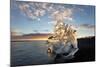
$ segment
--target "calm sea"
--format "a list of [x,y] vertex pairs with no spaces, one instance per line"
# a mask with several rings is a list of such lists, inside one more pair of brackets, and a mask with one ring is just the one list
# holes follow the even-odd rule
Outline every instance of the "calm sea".
[[71,60],[63,60],[61,59],[56,61],[52,59],[49,57],[48,58],[47,51],[47,46],[46,41],[38,41],[24,42],[11,42],[11,65],[14,66],[21,66],[25,65],[23,66],[29,65],[33,65],[48,64],[61,63],[66,62],[64,63],[75,62],[82,62],[91,61],[95,61],[95,38],[89,39],[91,38],[86,38],[88,39],[82,39],[78,40],[78,44],[79,50],[75,55],[75,57]]
[[45,64],[52,63],[52,62],[48,56],[47,55],[47,45],[45,41],[33,41],[31,42],[11,42],[11,65],[13,66],[26,65],[30,65]]

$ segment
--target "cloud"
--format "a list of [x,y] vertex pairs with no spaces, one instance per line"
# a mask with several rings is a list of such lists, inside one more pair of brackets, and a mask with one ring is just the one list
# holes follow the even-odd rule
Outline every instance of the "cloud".
[[88,14],[85,10],[84,8],[80,8],[83,6],[72,5],[74,6],[72,8],[74,13],[78,13],[78,15],[80,15],[82,17],[89,15]]
[[79,24],[77,25],[78,29],[77,27],[77,33],[78,37],[82,37],[93,36],[95,35],[95,25],[93,24],[89,24],[85,23],[83,24]]
[[61,4],[46,3],[41,2],[43,3],[35,2],[22,2],[16,1],[15,5],[18,7],[12,7],[14,8],[18,8],[23,15],[30,19],[34,20],[38,20],[39,17],[43,16],[48,13],[48,16],[52,16],[50,17],[54,20],[72,20],[71,17],[72,13],[72,9],[68,8]]
[[40,17],[38,16],[43,16],[45,14],[45,10],[41,9],[37,9],[34,13],[35,16]]
[[43,16],[45,15],[47,7],[46,8],[47,3],[43,3],[29,2],[20,2],[16,3],[18,7],[22,14],[29,18],[30,19],[35,20],[33,19],[37,19],[38,21],[38,17]]
[[45,29],[44,32],[49,32],[49,30],[47,29]]
[[94,29],[95,27],[95,25],[89,24],[81,24],[80,27],[91,29]]
[[65,17],[71,17],[72,13],[72,9],[68,8],[64,10],[63,15]]
[[20,10],[23,14],[24,15],[29,18],[32,19],[37,19],[37,16],[34,15],[33,10],[30,9],[30,5],[25,3],[21,3],[23,4],[18,4]]
[[54,20],[59,21],[67,20],[71,20],[72,22],[72,10],[68,8],[64,9],[66,10],[60,11],[56,11],[52,13],[52,15],[54,19]]
[[48,23],[48,24],[52,24],[55,25],[56,23],[56,21],[51,21],[49,22]]
[[23,35],[23,33],[17,29],[12,29],[11,32],[11,36],[18,36]]
[[34,33],[39,33],[39,30],[33,30]]

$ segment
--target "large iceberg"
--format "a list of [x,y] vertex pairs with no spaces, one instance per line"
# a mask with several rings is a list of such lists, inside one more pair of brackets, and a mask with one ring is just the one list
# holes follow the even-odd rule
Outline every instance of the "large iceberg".
[[57,58],[58,54],[59,55],[61,56],[58,58],[72,59],[77,51],[78,51],[77,37],[76,34],[77,31],[74,29],[72,25],[66,24],[62,21],[58,20],[60,21],[57,21],[57,22],[54,27],[56,27],[54,29],[54,33],[49,37],[47,41],[48,45],[48,51],[47,49],[48,55],[49,56],[52,58]]

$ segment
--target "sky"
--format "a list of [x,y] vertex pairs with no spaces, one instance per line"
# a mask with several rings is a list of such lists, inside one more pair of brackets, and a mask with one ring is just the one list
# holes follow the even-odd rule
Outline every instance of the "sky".
[[21,2],[13,0],[11,0],[11,6],[10,11],[11,9],[10,17],[11,23],[10,21],[11,25],[11,32],[13,32],[18,35],[23,34],[40,33],[52,33],[54,28],[54,25],[57,20],[61,19],[65,22],[64,23],[72,25],[77,29],[77,33],[78,37],[94,36],[95,34],[95,6],[85,5],[81,5],[69,4],[51,3],[35,2],[25,2],[21,1]]

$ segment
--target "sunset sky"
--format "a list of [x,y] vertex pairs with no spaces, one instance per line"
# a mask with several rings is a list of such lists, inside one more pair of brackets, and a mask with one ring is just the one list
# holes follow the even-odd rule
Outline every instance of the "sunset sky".
[[[17,2],[13,0],[11,0],[11,14],[10,12],[11,20],[11,32],[16,32],[14,33],[19,35],[22,34],[39,33],[49,33],[53,32],[53,29],[55,22],[57,19],[55,21],[55,17],[54,14],[58,12],[62,13],[63,14],[64,22],[67,24],[73,25],[77,30],[78,34],[78,37],[93,36],[95,35],[95,8],[94,6],[80,5],[63,4],[51,3],[44,3],[28,2],[18,2],[17,0]],[[60,15],[59,16],[60,18]]]

